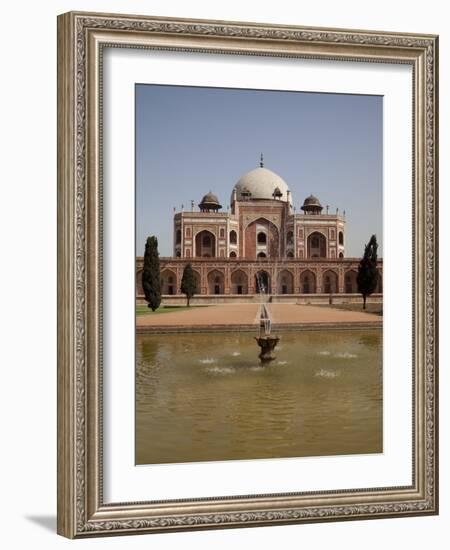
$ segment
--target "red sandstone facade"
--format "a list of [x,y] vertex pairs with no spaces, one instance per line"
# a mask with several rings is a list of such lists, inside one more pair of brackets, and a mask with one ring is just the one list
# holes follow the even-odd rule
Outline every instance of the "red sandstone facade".
[[[286,183],[278,175],[264,167],[261,159],[260,167],[243,176],[233,188],[228,212],[220,212],[221,206],[217,197],[211,192],[204,196],[197,211],[175,213],[174,218],[173,258],[161,258],[161,272],[162,294],[167,297],[179,294],[183,268],[190,262],[197,277],[198,295],[253,295],[262,292],[272,295],[357,294],[356,277],[359,259],[345,257],[345,212],[330,214],[327,206],[325,215],[319,200],[313,196],[306,198],[299,214],[292,206],[291,193]],[[138,298],[142,296],[142,258],[137,258],[137,272],[136,285]],[[382,275],[380,277],[378,293],[382,293]],[[382,274],[382,260],[378,268]]]

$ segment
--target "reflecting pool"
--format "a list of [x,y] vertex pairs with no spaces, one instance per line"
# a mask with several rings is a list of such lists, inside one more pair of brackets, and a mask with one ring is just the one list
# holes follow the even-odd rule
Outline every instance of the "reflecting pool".
[[136,464],[353,454],[382,453],[382,330],[356,331],[284,332],[276,349],[276,359],[268,365],[261,366],[258,359],[258,348],[252,333],[172,334],[136,335]]

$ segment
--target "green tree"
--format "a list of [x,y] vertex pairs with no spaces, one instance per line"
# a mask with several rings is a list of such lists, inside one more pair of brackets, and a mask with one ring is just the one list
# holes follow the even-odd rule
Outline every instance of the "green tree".
[[144,266],[142,277],[142,282],[145,298],[148,303],[148,307],[154,311],[160,306],[161,300],[160,266],[158,248],[158,242],[156,236],[152,236],[147,238],[145,247]]
[[188,263],[185,267],[183,271],[182,279],[181,284],[181,292],[185,294],[187,299],[187,306],[190,307],[190,300],[198,291],[197,287],[197,283],[194,272],[190,263]]
[[358,291],[363,295],[363,309],[366,309],[366,300],[376,289],[379,277],[379,274],[377,266],[377,252],[378,246],[376,236],[372,235],[368,244],[365,246],[364,255],[359,264],[357,279]]

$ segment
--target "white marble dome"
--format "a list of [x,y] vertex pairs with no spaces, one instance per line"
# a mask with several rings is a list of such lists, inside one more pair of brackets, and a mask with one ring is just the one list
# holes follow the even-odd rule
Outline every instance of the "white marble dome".
[[[239,179],[234,188],[237,193],[237,200],[244,200],[247,192],[251,193],[249,200],[260,199],[265,199],[274,200],[274,192],[278,189],[282,194],[280,198],[281,201],[289,201],[291,203],[292,199],[290,195],[288,186],[284,180],[278,175],[269,169],[262,167],[258,167],[245,174]],[[232,198],[233,201],[233,193]]]

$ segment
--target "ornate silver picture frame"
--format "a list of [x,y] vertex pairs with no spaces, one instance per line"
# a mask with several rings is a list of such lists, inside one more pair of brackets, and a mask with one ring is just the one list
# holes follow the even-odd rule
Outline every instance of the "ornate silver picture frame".
[[[69,538],[297,523],[438,514],[438,287],[437,269],[438,261],[438,161],[438,36],[230,22],[71,12],[58,17],[58,533]],[[411,484],[398,486],[349,488],[296,492],[294,482],[292,490],[281,493],[190,498],[155,499],[150,488],[146,501],[114,502],[105,501],[104,450],[103,363],[103,184],[103,56],[107,48],[192,52],[204,55],[245,55],[250,59],[262,56],[276,60],[285,58],[407,65],[412,68],[412,167],[411,196],[404,199],[412,201],[413,298],[411,355],[412,359],[412,429]]]

